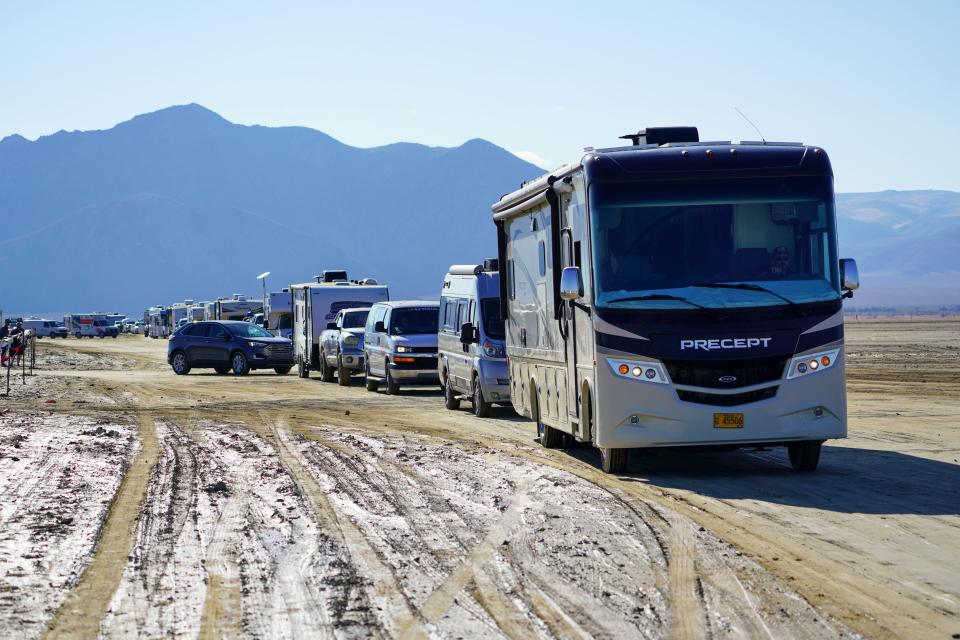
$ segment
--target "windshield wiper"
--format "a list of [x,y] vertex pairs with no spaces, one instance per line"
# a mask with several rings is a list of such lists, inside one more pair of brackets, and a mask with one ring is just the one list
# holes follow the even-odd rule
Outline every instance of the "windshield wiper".
[[701,283],[690,285],[703,288],[728,289],[746,290],[764,292],[772,295],[782,300],[789,305],[793,311],[799,315],[804,315],[804,314],[797,303],[768,288],[758,285],[744,282],[738,283],[727,283],[716,282],[712,283]]
[[649,295],[625,297],[609,301],[608,304],[623,302],[638,301],[648,301],[667,300],[680,301],[700,309],[714,311],[714,309],[693,302],[685,298],[668,294],[651,294]]

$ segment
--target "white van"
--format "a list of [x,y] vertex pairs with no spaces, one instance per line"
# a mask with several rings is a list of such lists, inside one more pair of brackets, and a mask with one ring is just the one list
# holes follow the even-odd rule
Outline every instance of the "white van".
[[500,307],[500,280],[497,259],[485,260],[484,265],[452,265],[442,284],[439,318],[438,349],[438,367],[440,383],[444,390],[446,408],[453,410],[458,409],[462,400],[471,400],[475,416],[484,417],[489,415],[491,404],[510,404],[510,382],[505,350],[505,330]]
[[439,380],[437,369],[437,340],[439,303],[435,301],[397,301],[379,303],[373,306],[368,315],[364,338],[366,385],[367,391],[377,391],[381,381],[385,383],[387,395],[399,394],[400,385],[438,384]]
[[43,319],[30,318],[23,321],[23,325],[24,329],[33,330],[35,334],[38,338],[48,337],[53,338],[68,338],[68,331],[66,327],[59,324],[55,321]]

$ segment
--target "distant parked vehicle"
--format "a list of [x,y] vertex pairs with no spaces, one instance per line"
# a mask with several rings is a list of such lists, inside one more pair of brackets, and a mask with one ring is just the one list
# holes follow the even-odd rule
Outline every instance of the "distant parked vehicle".
[[437,340],[439,303],[434,301],[394,301],[379,303],[371,307],[365,329],[364,349],[366,362],[366,387],[368,391],[376,391],[382,381],[385,385],[387,394],[392,395],[399,393],[400,385],[414,385],[435,384],[439,382],[437,363]]
[[332,382],[335,370],[340,386],[348,386],[354,373],[362,372],[364,368],[363,346],[365,329],[369,308],[351,308],[340,310],[334,319],[320,335],[321,352],[320,357],[321,381]]
[[267,299],[267,306],[264,311],[266,315],[264,328],[279,336],[284,337],[292,338],[292,295],[288,288],[280,292],[270,292]]
[[145,322],[137,320],[139,321],[134,322],[133,327],[132,325],[131,333],[138,335],[144,334]]
[[286,375],[293,367],[293,349],[291,340],[274,336],[260,327],[244,321],[205,321],[187,324],[172,335],[168,345],[168,363],[177,375],[186,375],[194,368],[212,368],[219,374],[225,374],[231,371],[238,376],[246,375],[252,369],[274,369],[278,375]]
[[491,404],[510,404],[510,383],[504,343],[505,333],[500,311],[500,279],[497,259],[486,261],[484,265],[452,265],[444,279],[441,296],[438,340],[439,358],[438,362],[440,381],[444,389],[446,408],[453,410],[458,409],[462,400],[471,400],[475,416],[484,417],[489,415]]
[[50,337],[51,338],[68,338],[68,332],[66,328],[58,325],[56,321],[32,318],[23,320],[23,327],[28,330],[32,329],[38,338]]
[[72,334],[77,338],[87,337],[92,338],[96,337],[100,338],[109,337],[116,338],[120,332],[113,323],[107,319],[107,314],[95,314],[71,314],[64,316],[64,321],[68,334]]

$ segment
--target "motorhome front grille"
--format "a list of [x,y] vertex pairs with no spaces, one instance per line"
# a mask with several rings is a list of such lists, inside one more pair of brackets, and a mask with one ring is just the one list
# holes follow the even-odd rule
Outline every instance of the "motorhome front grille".
[[689,361],[667,360],[663,361],[674,384],[712,388],[728,389],[754,385],[777,380],[782,377],[788,358],[781,356],[751,360],[721,361]]
[[750,403],[774,397],[778,389],[778,385],[765,388],[737,394],[715,394],[682,390],[677,390],[678,396],[683,401],[715,406],[731,407]]

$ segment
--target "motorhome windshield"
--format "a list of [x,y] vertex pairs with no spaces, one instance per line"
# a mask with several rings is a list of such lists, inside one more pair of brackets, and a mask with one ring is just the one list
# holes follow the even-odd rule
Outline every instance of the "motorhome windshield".
[[362,328],[365,326],[369,311],[367,309],[362,311],[348,312],[343,317],[342,327],[346,329],[353,329]]
[[589,188],[597,304],[601,306],[662,309],[744,307],[810,303],[838,299],[839,292],[833,200],[829,178],[757,178],[713,183],[638,183],[594,184]]
[[489,337],[499,339],[505,338],[505,331],[504,322],[500,314],[500,302],[499,298],[487,298],[481,300],[482,321],[485,334]]
[[439,312],[437,307],[405,307],[403,308],[396,308],[392,311],[390,319],[390,335],[431,334],[437,334],[439,324]]

